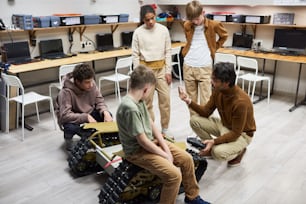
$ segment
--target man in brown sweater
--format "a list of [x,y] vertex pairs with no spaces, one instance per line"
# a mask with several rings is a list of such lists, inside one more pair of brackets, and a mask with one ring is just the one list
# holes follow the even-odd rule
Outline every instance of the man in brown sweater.
[[[204,156],[211,156],[216,159],[228,161],[228,166],[235,166],[239,165],[248,145],[249,145],[256,130],[253,107],[252,103],[248,95],[239,87],[235,84],[236,74],[233,64],[229,63],[218,63],[214,66],[211,79],[213,88],[212,94],[206,105],[202,106],[197,104],[191,100],[184,90],[179,89],[180,94],[180,98],[188,104],[188,106],[199,114],[191,117],[190,124],[195,133],[201,138],[206,147],[200,151],[200,154]],[[218,118],[211,116],[216,109],[221,117]]]

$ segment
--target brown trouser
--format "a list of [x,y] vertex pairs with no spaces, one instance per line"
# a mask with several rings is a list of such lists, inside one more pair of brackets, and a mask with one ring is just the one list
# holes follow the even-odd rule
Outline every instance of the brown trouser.
[[[186,92],[191,99],[193,101],[197,103],[198,103],[198,99],[201,105],[205,105],[208,101],[211,94],[211,80],[212,68],[211,66],[207,67],[192,67],[185,64],[183,66],[183,73],[185,85]],[[196,114],[194,110],[188,109],[190,110],[190,114],[191,116]]]
[[136,165],[148,170],[153,174],[158,176],[162,181],[163,185],[160,197],[160,201],[159,204],[175,204],[181,182],[184,187],[186,197],[192,200],[199,195],[199,187],[196,180],[193,160],[190,154],[184,150],[167,141],[166,142],[172,154],[174,159],[173,164],[166,159],[160,156],[146,151],[147,150],[142,149],[134,155],[126,157],[127,160]]
[[[207,118],[195,115],[191,117],[190,123],[191,127],[196,134],[203,140],[207,140],[212,139],[212,135],[216,136],[217,137],[226,133],[230,131],[229,129],[224,126],[219,118],[211,117]],[[248,136],[245,132],[241,132],[243,133],[238,137],[236,141],[221,144],[215,145],[212,147],[211,154],[213,158],[218,160],[229,161],[235,158],[249,145],[252,140],[252,137]]]
[[164,129],[168,129],[170,118],[170,88],[166,81],[165,76],[165,68],[161,68],[163,69],[152,69],[155,75],[157,82],[154,90],[153,88],[149,96],[146,101],[146,104],[151,117],[154,122],[155,118],[153,110],[153,101],[155,90],[157,91],[158,95],[159,108],[160,112],[161,120],[161,128]]

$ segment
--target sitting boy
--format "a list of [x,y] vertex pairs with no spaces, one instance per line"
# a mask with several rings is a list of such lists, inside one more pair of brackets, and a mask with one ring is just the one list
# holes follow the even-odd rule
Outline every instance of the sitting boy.
[[117,111],[116,118],[119,130],[119,135],[123,148],[125,154],[128,161],[149,171],[153,174],[158,176],[162,181],[163,185],[160,197],[160,204],[175,204],[181,182],[183,184],[185,192],[185,203],[192,204],[208,204],[199,195],[199,187],[196,180],[193,160],[190,154],[176,146],[171,142],[165,141],[161,133],[154,124],[151,119],[144,101],[154,87],[156,82],[156,79],[153,72],[144,66],[140,65],[131,73],[129,92],[123,99]]
[[84,123],[109,121],[113,120],[111,115],[104,101],[104,99],[97,87],[94,80],[94,70],[87,64],[80,64],[75,67],[73,72],[66,75],[63,80],[63,87],[59,93],[57,100],[57,113],[59,125],[64,128],[64,137],[66,144],[66,148],[69,152],[73,146],[72,137],[76,134],[82,137],[88,134],[79,126]]

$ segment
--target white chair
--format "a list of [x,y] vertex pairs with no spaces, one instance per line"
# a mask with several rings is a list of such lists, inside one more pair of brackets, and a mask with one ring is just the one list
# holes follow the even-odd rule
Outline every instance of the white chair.
[[[41,95],[35,92],[24,93],[24,88],[19,78],[15,76],[11,75],[2,74],[1,76],[5,83],[7,88],[6,91],[6,120],[9,121],[9,103],[10,101],[14,101],[18,103],[17,106],[17,119],[16,124],[18,129],[19,120],[19,116],[20,108],[18,104],[22,105],[21,110],[22,118],[22,142],[24,139],[24,110],[26,105],[35,103],[38,121],[40,121],[38,107],[38,102],[46,100],[49,100],[52,114],[53,116],[55,130],[56,128],[56,121],[53,107],[52,98],[48,96]],[[17,96],[11,96],[11,87],[16,87],[17,89]],[[9,131],[9,124],[7,121],[6,126],[6,130]]]
[[[171,48],[171,55],[175,57],[176,57],[177,61],[173,61],[172,59],[172,71],[173,75],[177,78],[179,78],[180,82],[180,85],[182,85],[182,80],[181,69],[180,58],[179,54],[180,54],[181,47],[180,46],[178,47]],[[178,69],[178,73],[180,75],[177,75],[177,73],[174,71],[173,66],[176,65],[177,65]]]
[[[234,65],[234,67],[236,71],[236,82],[237,84],[238,73],[237,64],[236,55],[227,53],[217,53],[219,52],[215,53],[214,65],[215,64],[219,62],[226,62],[233,63]],[[239,75],[243,75],[244,74],[243,70],[240,70]]]
[[130,77],[129,75],[132,70],[132,56],[128,56],[130,57],[119,58],[116,63],[115,72],[114,74],[106,76],[103,76],[99,77],[98,82],[99,80],[99,90],[101,90],[101,84],[103,80],[111,81],[115,83],[115,91],[116,99],[118,95],[119,101],[120,103],[121,101],[120,86],[120,82],[125,81],[127,81],[127,85],[126,87],[128,92],[128,85]]
[[[239,79],[242,79],[242,89],[244,89],[244,81],[248,81],[248,95],[250,95],[250,90],[251,82],[253,82],[253,86],[252,90],[251,99],[252,103],[254,100],[254,96],[255,92],[256,82],[261,81],[267,81],[268,86],[267,95],[267,101],[269,104],[270,98],[270,78],[267,76],[259,76],[258,73],[258,64],[257,60],[252,58],[242,57],[238,56],[237,58],[238,70],[238,78],[237,83]],[[241,72],[241,67],[242,67],[248,71],[250,71],[248,73],[241,75],[239,75],[240,70]]]
[[52,99],[52,88],[55,88],[59,90],[62,89],[63,83],[62,85],[62,80],[65,75],[73,71],[76,65],[79,65],[77,64],[69,64],[67,65],[63,65],[59,67],[59,82],[53,83],[52,82],[49,86],[49,95]]
[[233,63],[234,65],[235,71],[237,68],[236,56],[234,54],[220,53],[216,52],[218,53],[215,53],[215,55],[214,64],[215,64],[219,62],[226,62]]

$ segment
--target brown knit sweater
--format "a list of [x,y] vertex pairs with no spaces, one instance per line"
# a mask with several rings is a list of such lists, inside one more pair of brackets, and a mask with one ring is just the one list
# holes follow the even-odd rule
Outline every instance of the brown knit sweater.
[[219,91],[213,90],[212,94],[209,100],[205,106],[199,105],[192,101],[189,106],[201,116],[204,117],[209,117],[213,113],[216,108],[219,113],[223,125],[229,129],[229,132],[214,139],[215,144],[227,143],[235,141],[241,134],[242,132],[246,132],[249,136],[253,136],[254,131],[256,131],[256,126],[254,116],[253,106],[251,101],[248,95],[238,86],[234,86],[226,90]]

